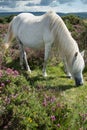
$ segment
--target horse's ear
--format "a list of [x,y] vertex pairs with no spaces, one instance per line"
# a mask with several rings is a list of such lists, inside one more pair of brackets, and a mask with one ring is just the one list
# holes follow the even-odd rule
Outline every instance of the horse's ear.
[[84,57],[85,50],[84,49],[81,53],[82,57]]

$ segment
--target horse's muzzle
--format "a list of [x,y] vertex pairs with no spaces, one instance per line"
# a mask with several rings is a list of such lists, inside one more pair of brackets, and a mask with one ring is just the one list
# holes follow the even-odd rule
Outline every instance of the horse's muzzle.
[[80,86],[83,85],[83,82],[81,78],[75,78],[75,82],[76,86]]

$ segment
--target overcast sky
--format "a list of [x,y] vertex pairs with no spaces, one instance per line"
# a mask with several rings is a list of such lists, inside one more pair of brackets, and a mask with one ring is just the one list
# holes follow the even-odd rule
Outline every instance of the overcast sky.
[[0,0],[0,12],[5,12],[22,11],[26,12],[33,11],[43,11],[52,10],[52,9],[56,11],[57,12],[61,12],[65,13],[70,12],[87,12],[87,0]]

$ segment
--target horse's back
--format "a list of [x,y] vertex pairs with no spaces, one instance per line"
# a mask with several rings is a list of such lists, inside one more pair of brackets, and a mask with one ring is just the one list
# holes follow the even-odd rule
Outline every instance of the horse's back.
[[55,13],[52,11],[50,11],[42,15],[38,16],[36,16],[31,13],[20,13],[19,15],[15,16],[16,17],[12,20],[16,23],[20,22],[24,23],[28,23],[27,22],[31,24],[38,23],[42,23],[44,20],[46,26],[46,22],[47,23],[50,21],[49,16],[51,16],[51,14]]
[[14,36],[20,39],[23,44],[24,42],[25,46],[31,46],[29,47],[33,48],[33,46],[37,46],[38,49],[38,46],[42,47],[44,43],[50,42],[52,43],[54,39],[53,36],[53,35],[50,31],[50,17],[48,17],[52,14],[50,13],[45,13],[45,14],[40,16],[36,16],[30,13],[22,13],[18,15],[12,20],[12,25]]
[[[36,16],[30,13],[22,13],[18,15],[13,18],[12,22],[12,26],[14,27],[18,30],[20,26],[22,29],[23,25],[24,25],[28,26],[26,25],[30,26],[28,25],[33,26],[31,25],[35,26],[35,24],[40,26],[40,24],[44,23],[42,22],[44,18],[44,15],[38,16]],[[15,29],[13,29],[13,30],[14,30]]]
[[16,22],[19,23],[17,22],[28,23],[26,22],[33,24],[31,23],[38,22],[42,21],[42,20],[44,16],[45,15],[37,16],[36,16],[31,13],[22,13],[18,15],[15,17],[16,18],[12,20]]
[[41,45],[42,47],[43,41],[44,30],[47,26],[46,27],[46,23],[44,23],[44,15],[40,16],[36,16],[30,13],[22,13],[18,15],[13,19],[12,24],[13,32],[16,38],[17,36],[26,46],[28,45],[32,48],[33,46],[37,46],[37,47]]

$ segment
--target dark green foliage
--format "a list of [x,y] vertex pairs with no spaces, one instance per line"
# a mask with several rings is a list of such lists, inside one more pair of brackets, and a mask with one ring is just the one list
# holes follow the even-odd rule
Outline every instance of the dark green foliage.
[[63,20],[64,20],[66,24],[66,21],[69,22],[73,25],[82,24],[83,23],[81,19],[81,18],[78,17],[74,15],[70,15],[66,16],[63,16]]
[[15,15],[9,15],[11,16],[0,17],[0,23],[5,24],[5,23],[9,23],[12,19],[14,16]]

